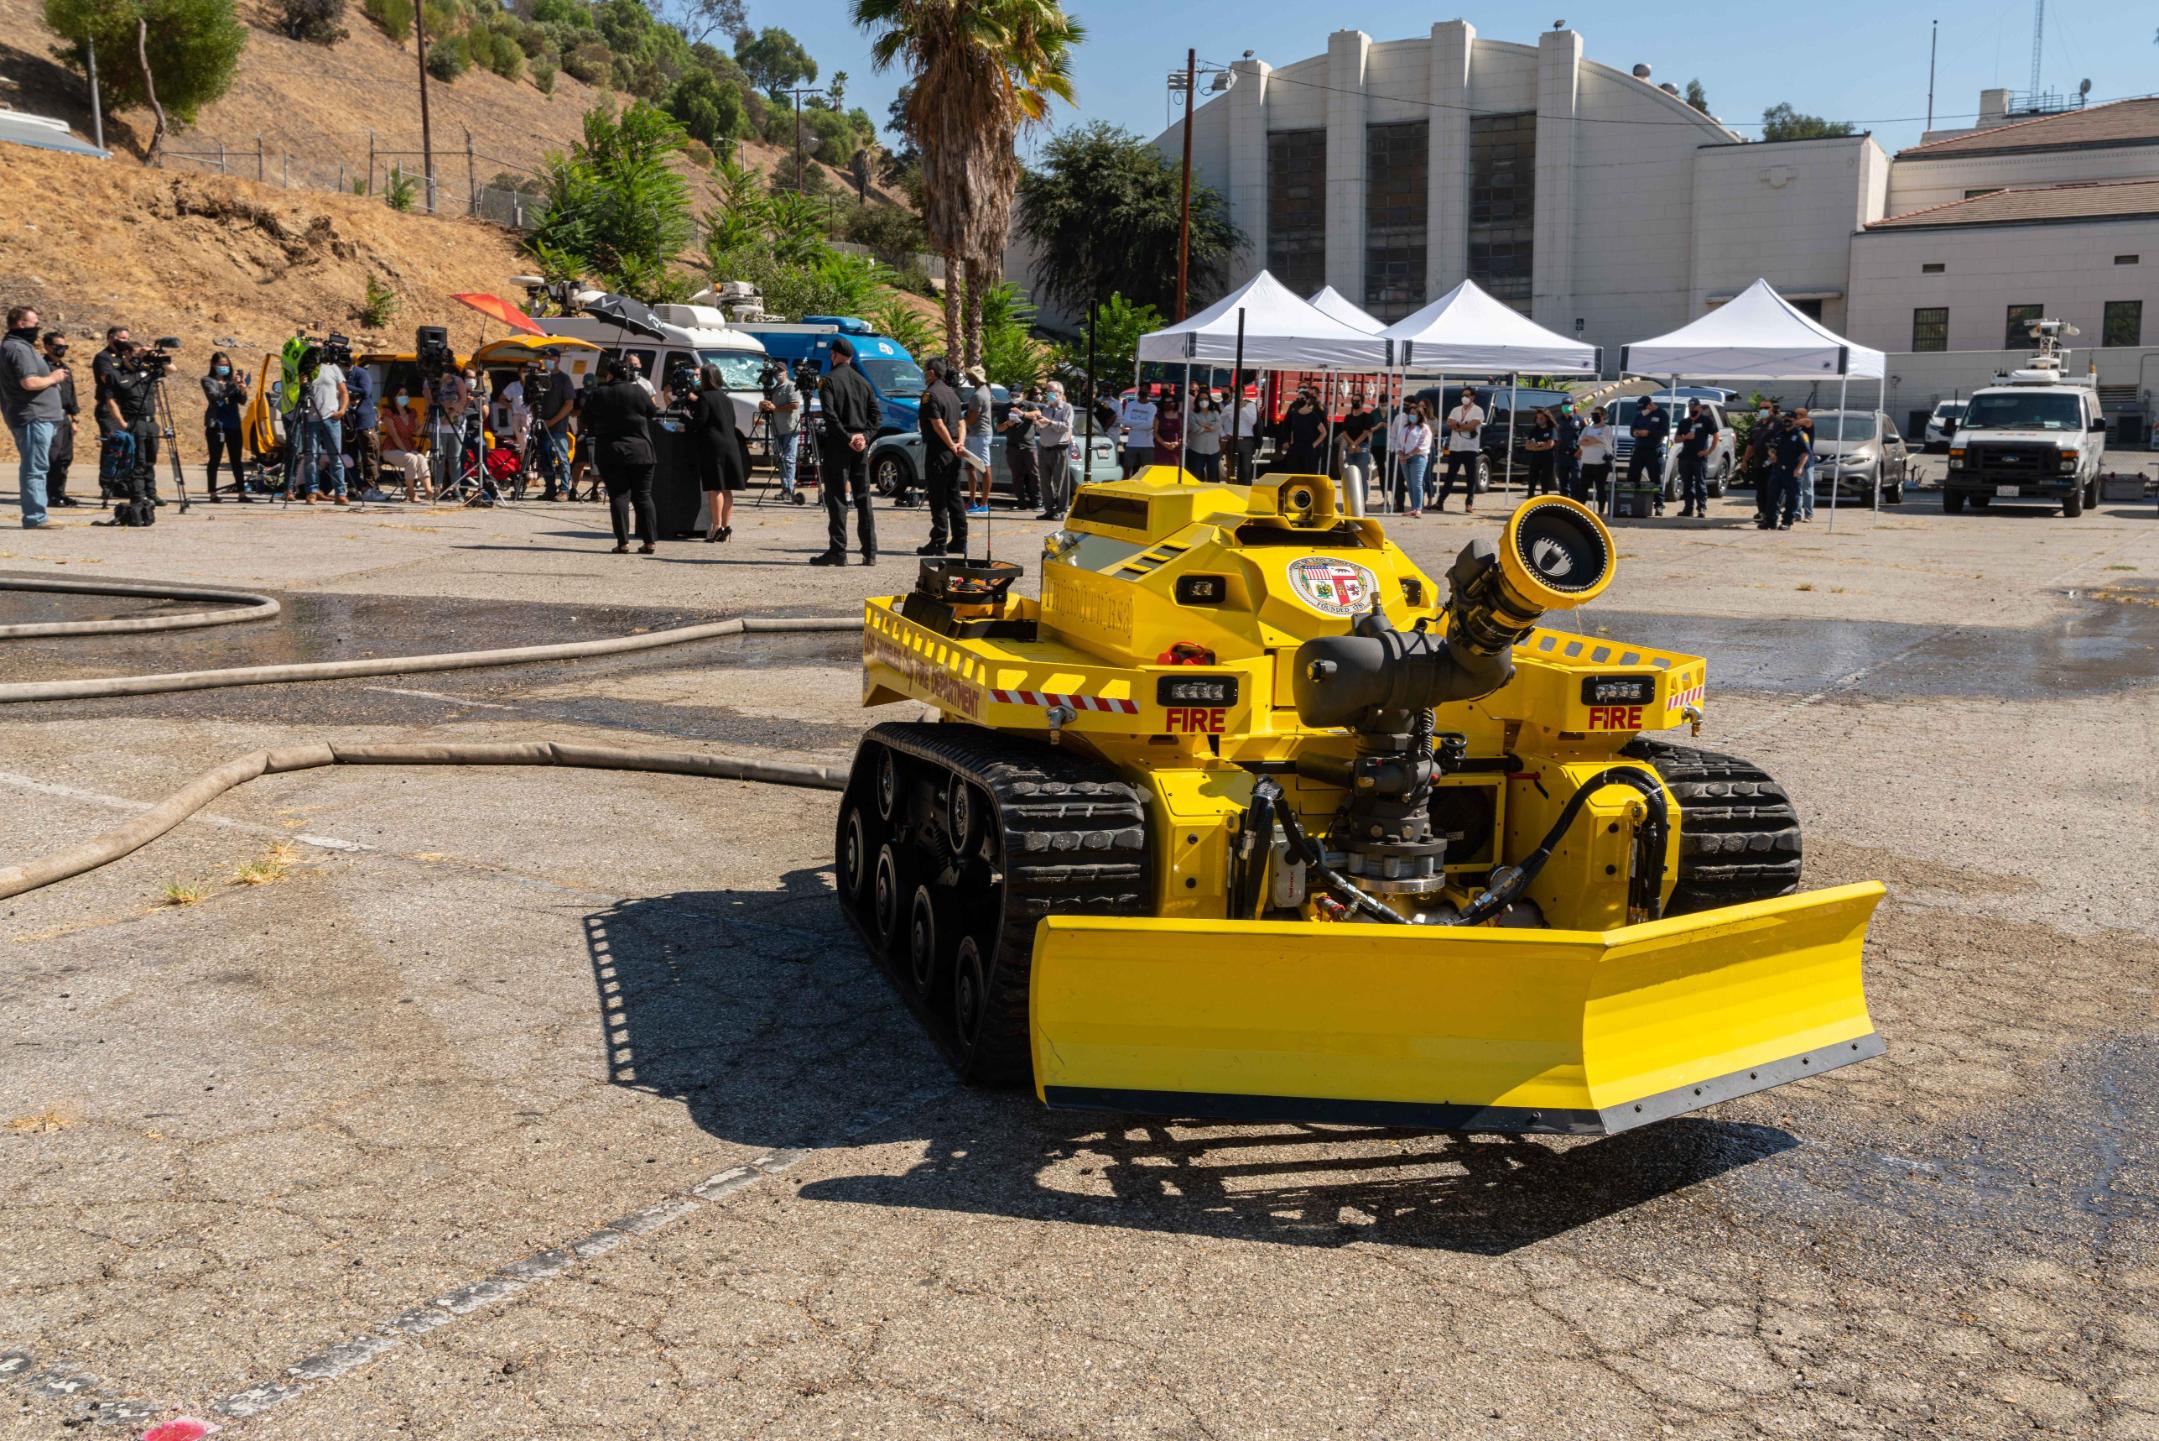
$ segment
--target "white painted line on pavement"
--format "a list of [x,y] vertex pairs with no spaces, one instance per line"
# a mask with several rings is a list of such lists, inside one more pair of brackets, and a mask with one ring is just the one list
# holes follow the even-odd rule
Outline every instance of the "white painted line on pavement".
[[[147,811],[157,803],[140,801],[47,781],[16,773],[0,771],[0,783],[24,790],[131,811]],[[189,823],[200,823],[297,842],[335,851],[358,852],[376,849],[368,844],[302,832],[289,832],[280,828],[198,812],[187,819]]]

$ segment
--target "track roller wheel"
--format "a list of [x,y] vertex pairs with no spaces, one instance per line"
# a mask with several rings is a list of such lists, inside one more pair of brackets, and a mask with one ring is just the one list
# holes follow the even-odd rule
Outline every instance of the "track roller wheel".
[[948,779],[945,814],[947,833],[953,855],[963,860],[973,855],[982,841],[987,801],[964,776],[954,772]]
[[880,848],[876,863],[869,919],[876,942],[890,956],[900,941],[905,923],[908,892],[904,886],[904,869],[896,843],[887,842]]
[[971,1065],[982,1047],[986,1021],[990,1007],[990,986],[987,963],[980,947],[973,936],[965,936],[959,943],[954,960],[951,992],[954,1034],[953,1038],[964,1065]]
[[872,843],[871,823],[862,800],[849,801],[842,820],[839,850],[839,875],[843,902],[852,910],[860,910],[872,897],[877,849]]
[[899,762],[890,749],[880,749],[876,761],[873,784],[873,790],[879,819],[889,825],[893,823],[900,799]]
[[951,918],[929,883],[916,885],[910,905],[907,926],[905,958],[908,978],[917,994],[926,998],[934,994],[949,967]]

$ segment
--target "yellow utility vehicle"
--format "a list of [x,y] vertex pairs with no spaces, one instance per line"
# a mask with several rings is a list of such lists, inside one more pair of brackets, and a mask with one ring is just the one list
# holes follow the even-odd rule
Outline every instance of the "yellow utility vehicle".
[[1538,623],[1596,598],[1614,574],[1613,541],[1593,512],[1561,497],[1533,498],[1435,580],[1390,542],[1379,520],[1346,516],[1327,477],[1276,474],[1247,486],[1195,483],[1171,466],[1084,490],[1042,553],[1039,602],[1015,593],[1013,563],[928,560],[912,593],[867,602],[864,704],[919,700],[942,712],[939,722],[877,724],[859,746],[836,830],[841,902],[964,1079],[1033,1086],[1046,1104],[1213,1118],[1375,1123],[1468,1132],[1610,1133],[1878,1055],[1860,977],[1864,932],[1883,888],[1870,882],[1801,894],[1798,820],[1783,789],[1749,763],[1645,735],[1701,723],[1706,661]]

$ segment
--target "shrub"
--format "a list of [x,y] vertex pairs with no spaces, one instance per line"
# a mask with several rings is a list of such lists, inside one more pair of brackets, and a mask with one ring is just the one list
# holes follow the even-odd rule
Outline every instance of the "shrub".
[[867,246],[888,263],[896,266],[910,261],[915,254],[929,250],[927,236],[921,219],[911,211],[896,205],[856,205],[846,212],[844,239]]
[[272,11],[276,28],[290,39],[325,45],[334,44],[346,38],[348,32],[341,23],[345,10],[345,0],[276,0]]
[[[233,0],[140,0],[127,6],[96,0],[45,0],[45,22],[68,42],[68,59],[83,69],[90,44],[103,55],[133,57],[137,52],[138,16],[147,23],[153,43],[148,47],[156,93],[171,120],[191,124],[203,108],[226,94],[239,56],[247,42],[247,31],[234,14]],[[115,109],[146,104],[147,98],[139,65],[107,61],[100,71],[106,106]]]
[[531,66],[531,75],[536,88],[544,95],[552,95],[558,68],[553,62],[545,59],[536,59]]
[[385,181],[383,195],[386,204],[392,209],[401,213],[408,213],[413,209],[418,187],[414,177],[404,171],[399,163],[393,165]]
[[426,67],[431,76],[445,82],[453,82],[470,67],[471,57],[463,35],[450,34],[433,40],[429,44]]
[[563,53],[562,69],[574,78],[589,85],[600,85],[608,83],[612,77],[614,57],[604,42],[597,40],[588,40]]
[[363,11],[389,38],[401,44],[412,37],[414,10],[413,0],[363,0]]
[[396,294],[376,278],[371,276],[367,279],[364,299],[357,312],[361,325],[369,329],[379,330],[388,325],[400,307],[400,302]]

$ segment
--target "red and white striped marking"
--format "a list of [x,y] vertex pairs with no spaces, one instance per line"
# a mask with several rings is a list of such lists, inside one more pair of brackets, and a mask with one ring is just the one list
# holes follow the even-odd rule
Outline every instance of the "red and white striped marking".
[[998,703],[1017,704],[1046,709],[1062,705],[1076,712],[1090,711],[1137,716],[1140,708],[1131,700],[1017,690],[991,689],[991,699]]

